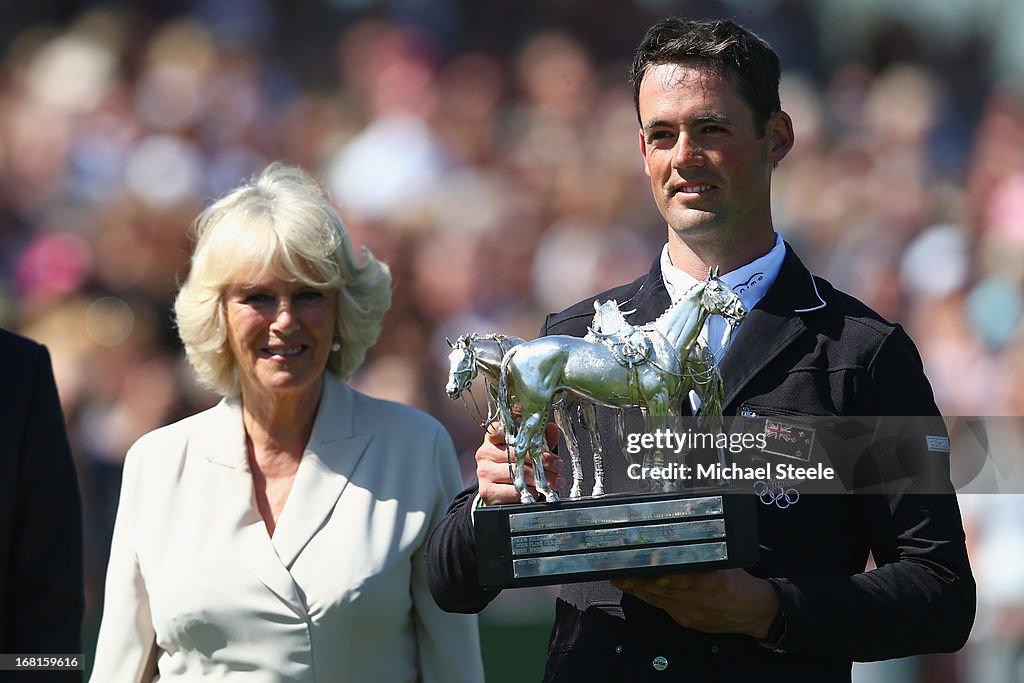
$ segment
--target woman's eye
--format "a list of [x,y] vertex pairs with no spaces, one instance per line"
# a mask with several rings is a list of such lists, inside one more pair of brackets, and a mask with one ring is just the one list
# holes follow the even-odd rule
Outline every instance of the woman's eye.
[[256,306],[260,306],[272,303],[273,299],[270,295],[261,293],[254,293],[245,296],[243,302],[248,305]]
[[325,297],[323,292],[315,290],[307,290],[309,291],[300,292],[296,297],[297,300],[301,302],[316,302],[323,301]]

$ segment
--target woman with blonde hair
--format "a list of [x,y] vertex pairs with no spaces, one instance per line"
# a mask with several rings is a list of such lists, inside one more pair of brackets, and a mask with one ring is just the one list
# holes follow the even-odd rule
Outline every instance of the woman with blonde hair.
[[178,327],[188,358],[201,381],[225,397],[215,407],[145,435],[128,452],[106,583],[105,605],[92,678],[94,682],[236,680],[252,683],[293,681],[474,682],[483,680],[476,621],[471,617],[442,613],[426,588],[422,551],[426,536],[460,486],[456,456],[448,434],[434,419],[415,409],[361,395],[344,384],[380,333],[381,318],[391,303],[389,269],[370,254],[358,265],[340,219],[320,186],[300,169],[273,163],[251,182],[236,189],[202,212],[195,223],[196,245],[190,272],[174,303]]

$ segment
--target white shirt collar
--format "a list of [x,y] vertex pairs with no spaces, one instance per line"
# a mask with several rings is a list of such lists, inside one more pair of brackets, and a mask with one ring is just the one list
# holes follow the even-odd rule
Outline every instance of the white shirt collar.
[[[720,275],[720,279],[726,283],[740,298],[748,312],[754,308],[774,282],[778,275],[785,257],[785,244],[776,232],[774,246],[767,254],[733,271]],[[697,283],[697,279],[671,264],[666,242],[661,255],[661,265],[664,283],[673,303],[686,291]]]
[[[780,271],[785,255],[785,244],[776,232],[774,246],[767,254],[735,270],[719,276],[740,298],[748,312],[754,308],[774,282]],[[719,315],[710,315],[698,337],[720,363],[727,352],[735,329]],[[664,283],[673,303],[686,291],[697,283],[696,279],[671,264],[667,242],[661,254],[661,265]],[[692,389],[689,393],[690,408],[695,415],[701,406],[701,397]]]

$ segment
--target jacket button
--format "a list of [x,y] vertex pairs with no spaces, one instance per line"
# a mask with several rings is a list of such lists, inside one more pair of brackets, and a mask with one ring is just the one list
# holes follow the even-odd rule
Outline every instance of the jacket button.
[[719,653],[720,649],[718,645],[713,645],[711,648],[711,653],[715,654]]
[[668,660],[663,656],[658,656],[654,658],[652,664],[654,669],[658,671],[664,671],[668,666]]
[[620,655],[623,651],[623,647],[621,645],[617,645],[615,648],[615,652]]

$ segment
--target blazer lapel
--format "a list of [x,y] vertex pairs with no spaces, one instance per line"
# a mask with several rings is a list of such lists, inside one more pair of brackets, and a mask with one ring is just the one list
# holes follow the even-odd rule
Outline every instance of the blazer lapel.
[[786,256],[776,281],[758,304],[740,325],[720,365],[725,391],[724,407],[729,406],[748,383],[807,329],[799,314],[824,308],[826,304],[820,297],[811,275],[787,243]]
[[253,482],[248,460],[240,399],[224,399],[212,412],[200,448],[202,456],[216,468],[210,479],[216,484],[209,493],[218,501],[217,509],[235,516],[233,520],[223,520],[234,527],[229,535],[235,539],[241,561],[256,578],[300,615],[305,613],[303,602],[291,576],[275,551],[261,515],[255,503]]
[[642,325],[651,322],[660,316],[671,304],[671,299],[665,286],[660,264],[660,250],[659,255],[655,260],[646,279],[630,299],[619,303],[620,308],[627,310],[636,309],[626,317],[632,325]]
[[325,374],[324,388],[310,441],[304,454],[272,540],[281,563],[289,569],[305,546],[327,521],[372,439],[372,435],[353,433],[353,392],[342,381]]

